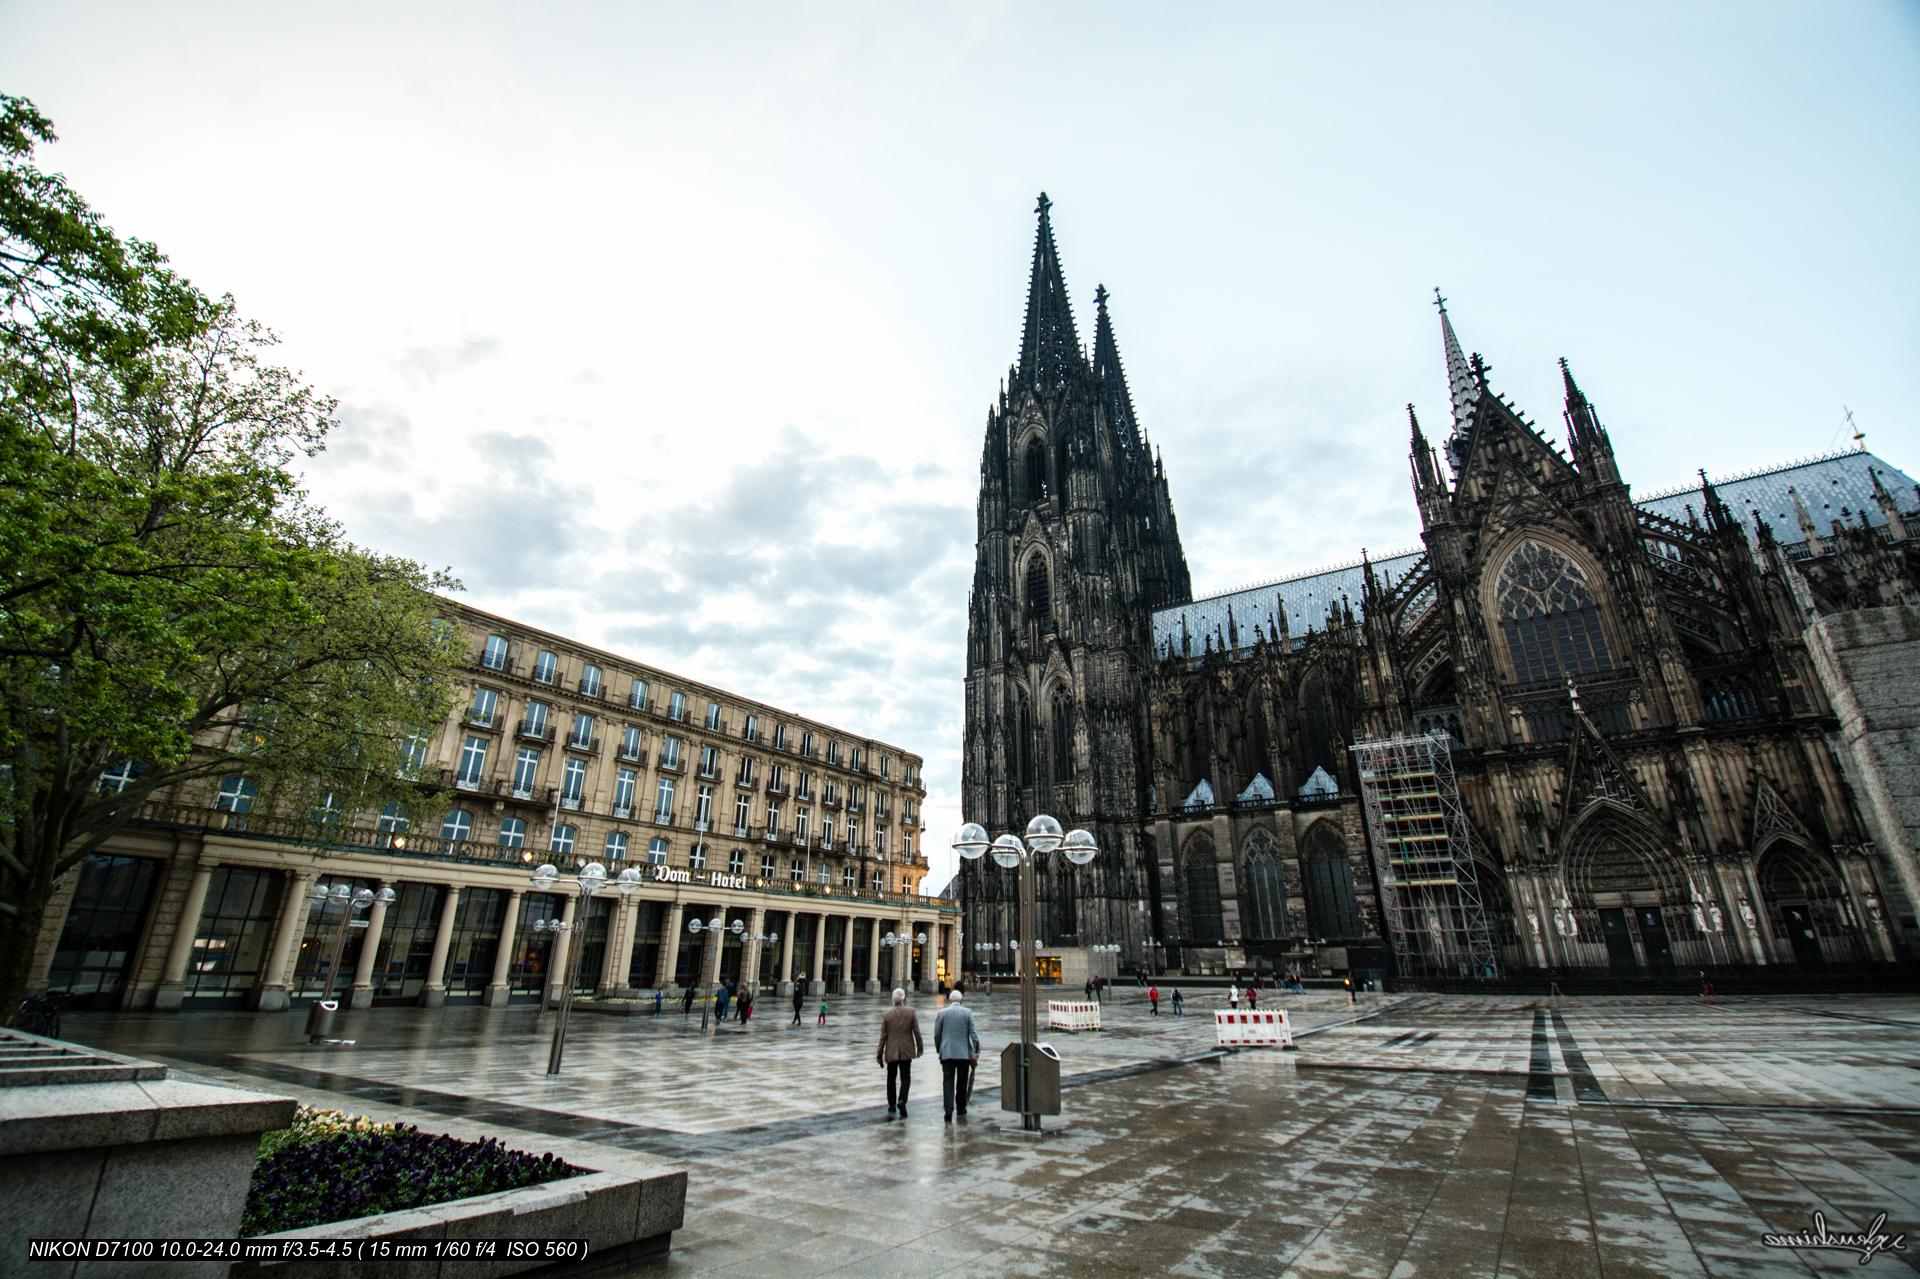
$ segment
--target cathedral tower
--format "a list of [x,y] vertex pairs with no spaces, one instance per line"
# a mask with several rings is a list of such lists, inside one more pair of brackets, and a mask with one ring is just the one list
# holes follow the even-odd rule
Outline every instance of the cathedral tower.
[[[1079,339],[1043,193],[1020,354],[988,415],[979,489],[976,568],[970,594],[963,792],[964,816],[998,833],[1023,830],[1030,817],[1045,812],[1094,832],[1104,851],[1091,867],[1045,864],[1038,879],[1040,938],[1051,944],[1123,944],[1122,962],[1138,962],[1147,934],[1142,904],[1152,898],[1138,836],[1149,775],[1142,689],[1152,658],[1152,609],[1189,599],[1191,587],[1163,472],[1138,426],[1123,372],[1104,287],[1098,289],[1091,359]],[[1003,943],[1012,936],[1013,878],[983,859],[960,868],[969,937]]]

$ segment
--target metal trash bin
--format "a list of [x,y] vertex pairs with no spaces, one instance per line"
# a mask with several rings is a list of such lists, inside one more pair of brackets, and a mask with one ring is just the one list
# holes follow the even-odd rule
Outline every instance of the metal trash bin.
[[310,1042],[316,1042],[333,1037],[333,1022],[339,1006],[339,1000],[317,1000],[310,1006],[306,1029]]

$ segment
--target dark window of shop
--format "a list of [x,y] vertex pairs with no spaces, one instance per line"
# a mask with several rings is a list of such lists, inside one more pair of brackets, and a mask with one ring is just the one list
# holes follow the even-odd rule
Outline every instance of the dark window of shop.
[[[874,937],[874,921],[863,919],[855,921],[850,949],[851,967],[847,975],[849,979],[863,984],[870,969],[870,959]],[[763,981],[770,980],[764,973],[765,966],[763,962]],[[768,950],[777,950],[777,947],[767,947]]]
[[576,994],[592,994],[597,989],[610,938],[610,922],[616,902],[610,898],[590,898],[577,907],[575,928],[570,938],[569,959]]
[[1322,821],[1309,834],[1304,862],[1309,925],[1316,937],[1331,939],[1359,938],[1362,934],[1347,848],[1344,840],[1332,826]]
[[238,1003],[261,977],[283,894],[289,881],[280,871],[221,865],[211,875],[205,906],[194,937],[191,957],[185,977],[185,999]]
[[508,981],[510,998],[518,996],[542,997],[551,956],[553,933],[534,929],[536,921],[560,918],[563,908],[562,898],[557,894],[528,893],[521,900]]
[[373,997],[377,1001],[413,1002],[425,987],[447,888],[443,885],[404,883],[396,885],[396,901],[387,909],[372,974]]
[[845,979],[846,973],[843,963],[846,919],[839,917],[827,919],[825,955],[822,966],[822,979],[830,983],[829,990],[838,990],[837,983]]
[[804,974],[807,981],[820,980],[820,974],[815,970],[813,945],[816,916],[792,916],[789,921],[794,925],[793,971],[796,976],[793,980],[799,980],[799,974]]
[[503,889],[462,888],[455,910],[455,923],[450,935],[445,982],[448,1000],[479,1000],[490,983],[500,943],[501,931],[509,894]]
[[660,901],[644,901],[637,904],[637,912],[634,947],[630,958],[627,983],[630,988],[652,988],[655,983],[667,903]]
[[47,991],[67,994],[73,1008],[109,1008],[127,980],[155,884],[159,863],[150,859],[94,854],[83,859],[76,888],[47,976]]
[[[341,946],[339,975],[334,979],[333,994],[343,997],[350,988],[363,946],[371,906],[357,909],[329,896],[325,902],[309,906],[295,969],[289,984],[289,997],[320,997],[324,992],[336,942]],[[375,879],[324,875],[315,882],[330,891],[335,884],[345,884],[351,892],[379,890]],[[340,930],[343,919],[349,921],[343,938]]]

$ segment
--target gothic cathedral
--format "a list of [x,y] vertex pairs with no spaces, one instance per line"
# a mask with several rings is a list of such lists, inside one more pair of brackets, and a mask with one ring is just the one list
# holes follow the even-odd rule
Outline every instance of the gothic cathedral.
[[[1464,354],[1442,301],[1440,317],[1453,422],[1436,451],[1409,407],[1412,482],[1424,547],[1195,601],[1163,466],[1134,416],[1104,287],[1098,290],[1091,352],[1080,343],[1043,195],[1020,355],[987,418],[968,618],[963,815],[999,835],[1043,811],[1095,833],[1103,854],[1084,869],[1054,857],[1038,864],[1038,920],[1043,948],[1118,944],[1123,970],[1404,977],[1410,960],[1388,940],[1380,853],[1369,833],[1352,744],[1415,734],[1441,735],[1457,781],[1477,888],[1505,978],[1547,972],[1637,978],[1689,971],[1878,971],[1919,949],[1912,850],[1862,812],[1837,739],[1835,669],[1809,652],[1808,619],[1855,610],[1920,609],[1920,487],[1863,449],[1636,500],[1619,474],[1608,434],[1563,361],[1565,451],[1490,388],[1486,362]],[[1014,875],[983,859],[959,867],[968,946],[1002,944],[1014,937]]]

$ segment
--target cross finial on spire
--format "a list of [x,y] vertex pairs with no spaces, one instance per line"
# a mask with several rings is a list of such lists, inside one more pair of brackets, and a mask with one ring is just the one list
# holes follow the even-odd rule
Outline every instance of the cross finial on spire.
[[1446,300],[1441,293],[1440,289],[1437,285],[1434,289],[1434,293],[1437,308],[1444,314],[1446,310]]
[[1036,212],[1043,217],[1047,216],[1052,203],[1044,191],[1039,194],[1037,203]]

